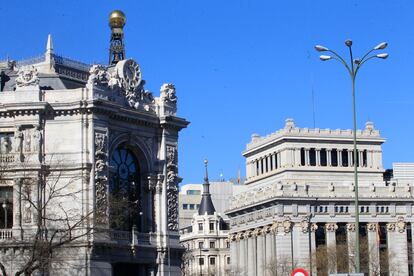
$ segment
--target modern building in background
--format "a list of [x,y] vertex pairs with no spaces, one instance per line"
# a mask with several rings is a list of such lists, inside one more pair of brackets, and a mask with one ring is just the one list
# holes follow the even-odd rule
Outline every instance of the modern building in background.
[[359,180],[359,202],[361,245],[361,271],[369,275],[413,275],[413,194],[412,164],[393,164],[394,171],[385,173],[382,163],[382,145],[385,140],[371,122],[367,122],[365,128],[357,131],[358,151],[357,160],[353,160],[353,134],[352,130],[297,128],[292,119],[287,119],[284,128],[263,137],[253,135],[243,154],[246,159],[246,190],[234,195],[230,208],[226,213],[230,219],[231,263],[233,273],[251,276],[274,275],[284,275],[296,267],[302,267],[316,275],[355,271],[355,211],[354,198],[355,192],[353,166],[357,161]]
[[[158,98],[145,89],[141,69],[137,62],[125,57],[123,28],[126,20],[122,11],[113,11],[110,16],[111,35],[109,65],[90,65],[55,55],[51,35],[48,40],[45,54],[30,60],[0,62],[0,163],[1,167],[0,196],[0,261],[10,276],[32,261],[33,270],[49,275],[180,275],[181,256],[184,249],[179,245],[178,227],[178,185],[181,180],[178,174],[178,132],[189,124],[186,120],[177,116],[177,99],[174,84],[162,84]],[[38,248],[39,244],[53,247]],[[40,260],[38,254],[46,254]]]
[[199,275],[225,275],[230,273],[230,243],[228,237],[229,225],[216,210],[210,191],[210,186],[207,173],[207,160],[206,162],[206,175],[203,185],[203,191],[198,206],[198,210],[193,214],[191,224],[184,228],[180,228],[180,240],[185,249],[182,261],[182,272],[184,276]]
[[[190,225],[193,219],[193,215],[198,211],[202,195],[203,188],[203,184],[186,184],[181,186],[179,194],[179,228],[181,229],[186,227]],[[243,184],[236,184],[230,181],[224,182],[210,182],[210,189],[211,197],[217,212],[224,220],[228,219],[224,212],[229,209],[230,205],[231,198],[233,194],[241,190],[245,187]]]

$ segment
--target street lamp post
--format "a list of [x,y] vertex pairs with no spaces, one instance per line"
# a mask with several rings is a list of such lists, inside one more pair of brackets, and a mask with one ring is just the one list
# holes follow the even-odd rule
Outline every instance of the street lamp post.
[[345,40],[345,45],[349,48],[350,62],[348,63],[339,55],[334,51],[320,45],[316,45],[315,48],[318,52],[327,52],[333,55],[321,55],[320,58],[323,61],[334,59],[342,63],[346,68],[351,78],[352,84],[352,97],[353,119],[353,143],[354,147],[353,154],[354,171],[355,193],[355,226],[356,234],[355,245],[356,273],[360,273],[360,264],[359,231],[359,216],[358,193],[358,172],[357,167],[358,163],[357,154],[356,121],[355,91],[355,80],[358,72],[362,65],[372,58],[376,58],[385,59],[388,57],[388,53],[371,54],[373,51],[382,50],[387,47],[387,43],[383,42],[379,44],[375,47],[370,50],[360,59],[354,59],[352,48],[352,40]]

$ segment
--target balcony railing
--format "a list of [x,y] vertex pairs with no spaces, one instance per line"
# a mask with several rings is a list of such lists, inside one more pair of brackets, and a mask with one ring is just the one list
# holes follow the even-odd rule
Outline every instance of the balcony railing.
[[134,245],[143,244],[150,244],[155,241],[155,239],[151,233],[143,233],[136,231],[126,231],[110,230],[110,239],[114,241],[117,241],[123,243],[130,243],[130,244],[134,243]]
[[13,237],[12,229],[0,229],[0,241],[5,240],[11,240]]
[[15,156],[12,154],[0,154],[0,163],[13,163],[15,159]]

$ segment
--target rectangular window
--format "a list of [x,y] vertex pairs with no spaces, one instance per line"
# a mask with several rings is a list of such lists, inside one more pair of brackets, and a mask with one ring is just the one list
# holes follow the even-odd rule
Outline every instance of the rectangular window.
[[215,265],[215,258],[213,257],[211,258],[210,259],[210,265]]
[[186,210],[188,209],[188,204],[183,204],[183,209]]
[[200,195],[201,193],[201,191],[199,190],[187,190],[187,195]]
[[226,260],[227,265],[230,265],[230,257],[227,257]]
[[213,241],[214,242],[210,242],[210,248],[215,248],[215,242]]
[[202,231],[203,229],[203,223],[199,223],[198,226],[199,231]]
[[214,230],[214,223],[210,222],[209,225],[209,230],[212,231]]
[[204,265],[204,258],[200,257],[199,260],[199,265],[202,266]]
[[194,204],[190,204],[189,207],[190,210],[194,210],[195,206]]
[[205,246],[203,246],[203,242],[199,242],[199,249],[201,249]]

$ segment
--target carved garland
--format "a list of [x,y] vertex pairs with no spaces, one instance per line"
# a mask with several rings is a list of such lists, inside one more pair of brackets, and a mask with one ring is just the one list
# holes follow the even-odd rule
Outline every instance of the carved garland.
[[108,157],[107,145],[108,137],[107,133],[100,133],[96,132],[95,135],[95,185],[96,207],[96,215],[95,219],[97,224],[108,224],[107,208],[108,204],[107,192],[108,180],[107,175],[108,171],[108,167],[107,163]]
[[168,229],[172,231],[178,231],[178,168],[177,147],[168,145],[167,148],[167,201]]

